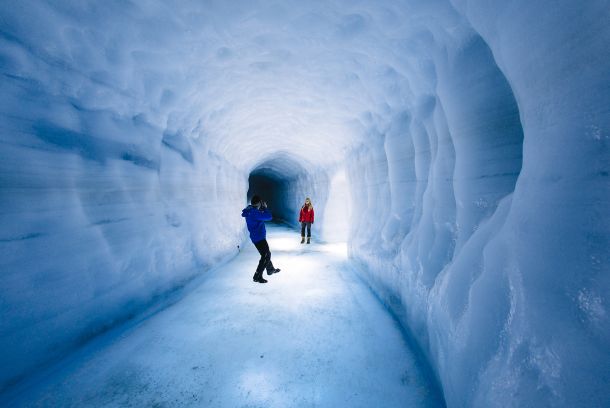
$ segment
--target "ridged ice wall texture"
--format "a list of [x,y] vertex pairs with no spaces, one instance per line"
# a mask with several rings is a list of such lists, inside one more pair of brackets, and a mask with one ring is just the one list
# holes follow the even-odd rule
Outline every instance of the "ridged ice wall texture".
[[[230,255],[245,238],[241,209],[245,206],[252,171],[281,187],[279,214],[292,223],[305,194],[315,201],[319,230],[328,238],[348,237],[351,258],[363,265],[363,276],[400,319],[430,361],[449,406],[609,406],[610,200],[610,8],[607,1],[446,0],[344,1],[142,1],[126,2],[26,0],[0,4],[0,313],[0,388],[5,388],[102,331],[135,314]],[[347,207],[351,213],[346,222],[336,220]]]

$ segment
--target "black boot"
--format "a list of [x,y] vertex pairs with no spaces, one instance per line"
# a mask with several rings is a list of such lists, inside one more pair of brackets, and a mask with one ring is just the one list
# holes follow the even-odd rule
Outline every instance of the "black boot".
[[254,282],[263,283],[267,283],[267,280],[264,279],[262,275],[262,270],[259,274],[258,272],[254,274],[253,279]]
[[312,238],[308,237],[307,238],[307,244],[310,244],[310,239]]
[[271,275],[273,274],[281,272],[279,268],[274,268],[276,269],[268,270],[267,271],[267,275]]
[[304,244],[305,240],[305,238],[306,237],[302,236],[301,244]]

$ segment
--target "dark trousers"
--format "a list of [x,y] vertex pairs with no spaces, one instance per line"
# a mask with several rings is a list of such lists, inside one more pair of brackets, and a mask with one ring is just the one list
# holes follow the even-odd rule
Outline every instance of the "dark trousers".
[[301,225],[301,236],[304,237],[305,235],[305,230],[307,227],[307,237],[311,237],[311,223],[309,222],[302,222]]
[[273,272],[275,269],[271,261],[271,253],[266,239],[262,239],[264,240],[259,241],[254,244],[261,256],[258,266],[256,270],[256,274],[262,275],[263,270],[266,269],[268,273],[269,271]]

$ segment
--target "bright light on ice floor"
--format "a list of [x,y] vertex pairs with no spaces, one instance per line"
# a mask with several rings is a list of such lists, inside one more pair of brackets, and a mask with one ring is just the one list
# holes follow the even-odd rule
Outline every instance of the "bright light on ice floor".
[[312,251],[324,252],[332,254],[336,256],[345,257],[347,256],[347,243],[331,243],[317,244],[314,237],[311,244],[300,244],[300,237],[294,238],[294,232],[291,231],[290,236],[284,236],[284,234],[277,236],[270,236],[267,240],[272,251],[272,252],[283,251],[295,251],[302,250],[310,252]]
[[420,407],[441,406],[440,398],[421,373],[394,320],[356,276],[346,260],[344,245],[300,244],[299,232],[270,224],[268,233],[273,262],[283,271],[268,278],[268,284],[252,283],[252,277],[259,255],[249,242],[240,255],[226,265],[210,273],[203,283],[179,302],[143,321],[121,331],[107,340],[72,358],[34,389],[28,389],[15,406],[149,406],[264,407]]

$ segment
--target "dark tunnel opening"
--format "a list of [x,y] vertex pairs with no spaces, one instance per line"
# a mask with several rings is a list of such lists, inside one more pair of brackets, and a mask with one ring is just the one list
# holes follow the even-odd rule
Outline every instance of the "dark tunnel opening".
[[268,170],[264,169],[255,171],[251,173],[248,180],[249,186],[247,196],[248,204],[254,195],[258,195],[262,200],[267,202],[268,207],[271,211],[275,222],[285,222],[290,220],[290,212],[288,208],[287,202],[289,187],[287,180],[282,180],[280,175],[276,174]]
[[257,166],[249,173],[247,198],[248,204],[254,195],[260,196],[262,200],[266,201],[275,221],[293,226],[297,225],[299,208],[304,198],[303,194],[311,194],[315,183],[314,179],[296,159],[284,154],[279,153]]

